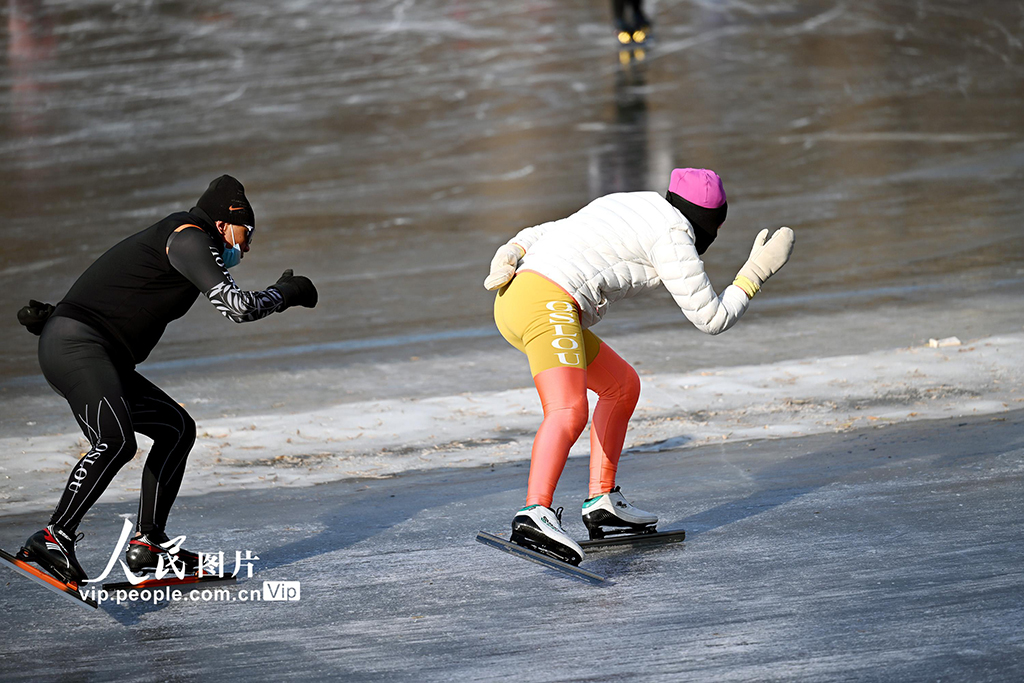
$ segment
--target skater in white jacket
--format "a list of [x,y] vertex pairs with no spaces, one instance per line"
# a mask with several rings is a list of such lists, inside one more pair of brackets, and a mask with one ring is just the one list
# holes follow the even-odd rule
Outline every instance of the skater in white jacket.
[[592,537],[649,530],[658,518],[629,504],[615,485],[615,475],[629,420],[639,398],[640,384],[636,371],[588,329],[601,320],[610,304],[665,284],[687,319],[706,334],[720,334],[737,322],[764,282],[788,261],[794,244],[794,231],[783,226],[769,238],[767,228],[757,235],[750,256],[732,283],[719,295],[715,292],[700,259],[725,220],[728,205],[720,177],[709,169],[674,169],[666,197],[653,192],[614,193],[597,199],[569,217],[524,229],[496,251],[484,286],[497,291],[494,310],[496,326],[507,341],[527,355],[545,415],[533,444],[526,505],[513,519],[512,541],[578,565],[584,550],[562,530],[560,512],[552,509],[553,494],[571,447],[588,423],[587,388],[599,394],[592,421],[589,495],[581,511]]

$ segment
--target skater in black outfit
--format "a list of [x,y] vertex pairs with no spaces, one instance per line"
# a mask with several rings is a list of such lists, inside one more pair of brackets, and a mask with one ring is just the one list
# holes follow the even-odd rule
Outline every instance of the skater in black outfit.
[[175,213],[112,247],[85,271],[56,307],[34,301],[17,313],[21,323],[39,336],[39,362],[46,380],[68,403],[92,447],[75,465],[48,525],[28,539],[18,557],[37,564],[64,581],[79,583],[87,577],[74,555],[79,523],[116,474],[137,453],[136,432],[149,436],[154,442],[143,469],[136,538],[130,542],[127,561],[133,571],[140,572],[155,568],[158,558],[174,559],[193,572],[199,557],[171,543],[164,529],[181,482],[187,457],[196,437],[195,422],[179,404],[135,370],[157,344],[167,324],[185,314],[201,293],[225,316],[237,323],[257,320],[296,305],[313,308],[318,294],[310,279],[287,272],[264,291],[241,291],[227,271],[249,251],[254,231],[254,215],[240,182],[227,175],[215,179],[191,211]]
[[[622,45],[628,45],[632,43],[644,43],[650,32],[650,24],[649,20],[642,10],[642,0],[612,0],[612,9],[617,38]],[[627,7],[629,16],[627,17]]]

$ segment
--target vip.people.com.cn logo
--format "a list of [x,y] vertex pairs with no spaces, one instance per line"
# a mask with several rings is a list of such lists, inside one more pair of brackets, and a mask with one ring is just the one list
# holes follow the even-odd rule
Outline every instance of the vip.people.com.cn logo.
[[[102,574],[96,578],[85,580],[79,594],[100,604],[111,600],[119,604],[138,601],[154,603],[188,601],[199,602],[296,602],[301,600],[300,581],[264,581],[262,588],[240,588],[236,593],[223,588],[214,588],[212,584],[228,579],[232,584],[240,574],[250,579],[253,574],[253,563],[260,558],[250,550],[236,552],[234,571],[227,573],[227,564],[224,551],[210,554],[200,553],[195,575],[186,576],[185,564],[176,558],[176,552],[186,538],[182,536],[170,540],[169,552],[159,555],[155,572],[138,575],[134,574],[124,560],[119,561],[128,582],[106,585],[102,588],[98,585],[111,573],[125,547],[133,526],[130,520],[126,519],[119,539]],[[165,554],[169,559],[169,568],[164,563]],[[210,581],[210,587],[203,586],[204,579]]]
[[157,604],[168,602],[272,602],[299,601],[301,597],[300,581],[264,581],[262,589],[240,589],[236,593],[224,588],[196,588],[185,590],[171,586],[152,588],[141,588],[108,590],[99,588],[83,589],[80,594],[83,598],[95,600],[100,605],[112,601],[118,605],[139,602]]
[[263,581],[262,601],[299,601],[301,596],[300,581]]

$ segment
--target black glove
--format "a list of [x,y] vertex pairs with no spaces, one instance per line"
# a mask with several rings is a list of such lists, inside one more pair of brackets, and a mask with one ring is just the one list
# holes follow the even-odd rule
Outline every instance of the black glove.
[[53,305],[34,300],[30,300],[29,305],[22,308],[17,312],[17,317],[20,324],[26,327],[28,331],[35,335],[40,335],[46,322],[55,310]]
[[284,300],[283,306],[277,310],[282,311],[293,305],[297,305],[314,309],[318,301],[318,293],[310,279],[304,276],[295,276],[292,269],[287,269],[282,275],[277,282],[267,288],[277,290],[282,296]]

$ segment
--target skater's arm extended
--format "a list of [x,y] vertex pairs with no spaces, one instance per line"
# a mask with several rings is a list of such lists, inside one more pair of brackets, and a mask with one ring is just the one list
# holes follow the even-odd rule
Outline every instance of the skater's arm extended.
[[729,329],[744,313],[751,299],[757,294],[764,282],[785,265],[791,255],[795,239],[793,231],[787,227],[782,227],[769,238],[767,229],[762,230],[756,237],[749,257],[739,271],[733,283],[720,295],[716,295],[694,246],[681,232],[674,231],[659,241],[653,249],[652,258],[655,268],[687,318],[702,331],[714,335]]
[[701,331],[714,335],[721,333],[733,326],[745,312],[749,302],[749,296],[737,285],[729,285],[721,295],[717,295],[706,273],[702,262],[693,244],[675,230],[655,244],[651,254],[652,262],[662,281],[688,320]]
[[305,304],[299,301],[286,302],[286,294],[274,285],[262,291],[246,291],[239,288],[220,260],[217,247],[203,230],[192,226],[173,233],[167,243],[167,254],[171,265],[196,286],[225,317],[237,323],[254,321],[286,308],[293,303]]

